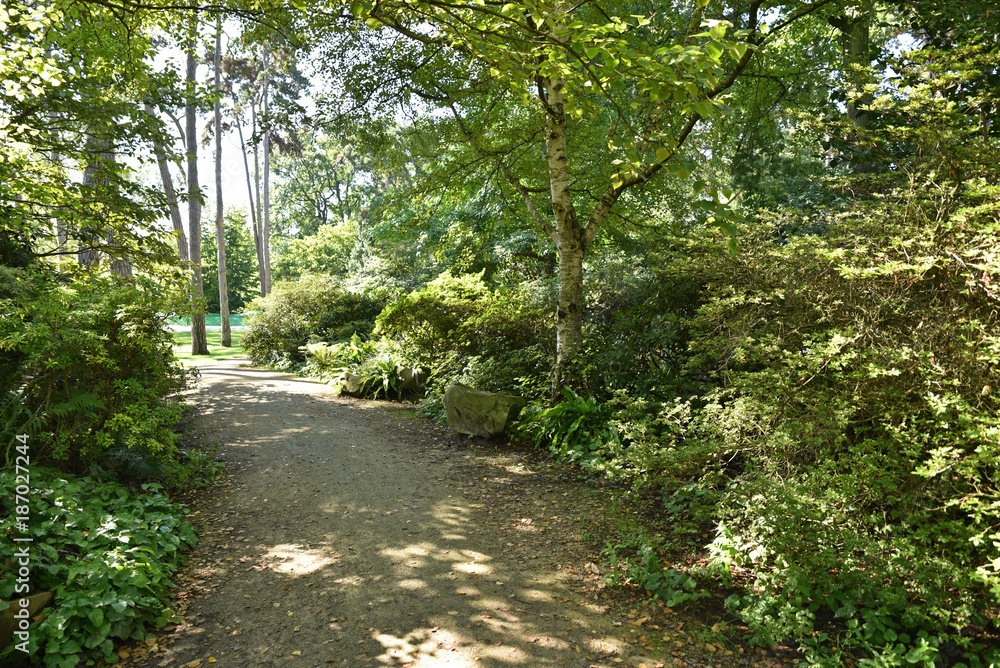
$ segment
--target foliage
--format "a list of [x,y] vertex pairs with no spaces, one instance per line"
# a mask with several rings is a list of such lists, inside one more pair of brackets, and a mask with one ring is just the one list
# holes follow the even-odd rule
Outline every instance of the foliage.
[[350,339],[355,333],[366,339],[371,333],[375,318],[382,309],[383,304],[376,298],[343,290],[332,277],[310,276],[294,283],[278,283],[267,297],[254,299],[247,307],[246,327],[242,343],[245,352],[255,364],[272,364],[299,365],[305,362],[304,346],[311,341],[335,342]]
[[[114,642],[143,638],[151,628],[160,628],[174,617],[167,605],[171,585],[169,578],[185,560],[183,553],[197,542],[194,528],[181,518],[188,511],[168,501],[155,484],[143,485],[144,495],[133,494],[119,485],[66,476],[53,469],[34,465],[31,470],[31,493],[28,503],[30,549],[33,557],[31,591],[53,591],[54,605],[43,610],[41,620],[32,623],[28,653],[42,657],[42,663],[49,668],[70,668],[100,659],[115,663]],[[0,573],[18,562],[13,553],[24,544],[6,540],[0,550]],[[0,578],[0,601],[15,599],[16,578],[11,575]],[[5,489],[15,489],[13,467],[0,468],[0,479]],[[0,500],[0,508],[6,516],[14,516],[14,497],[6,494]],[[0,661],[15,657],[15,647],[10,645],[0,652]]]
[[358,368],[371,358],[377,356],[378,348],[375,342],[363,340],[355,333],[349,341],[331,344],[324,342],[311,343],[306,345],[306,364],[302,371],[306,375],[314,376],[328,380],[335,378],[345,371],[351,371]]
[[[140,99],[172,89],[172,77],[151,72],[151,43],[140,25],[145,19],[141,12],[118,14],[95,3],[55,2],[42,5],[6,3],[0,16],[0,78],[3,82],[0,112],[0,230],[31,241],[24,249],[36,257],[97,256],[106,264],[120,261],[162,276],[170,276],[174,259],[169,238],[158,223],[164,200],[160,193],[141,184],[122,157],[138,157],[162,128],[142,110]],[[83,185],[75,177],[74,172],[85,174]]]
[[662,546],[655,542],[646,542],[639,547],[633,560],[623,557],[620,553],[627,545],[607,543],[601,555],[607,556],[611,571],[605,578],[608,583],[614,585],[635,585],[643,588],[651,597],[661,599],[668,608],[699,600],[708,593],[705,589],[697,590],[697,581],[693,577],[674,568],[666,568],[658,551]]
[[352,254],[356,243],[357,225],[349,220],[337,223],[321,225],[314,234],[288,240],[275,248],[273,272],[275,280],[284,281],[298,280],[303,275],[311,274],[344,277],[347,273]]
[[355,334],[350,341],[333,344],[322,342],[309,344],[305,347],[307,360],[306,364],[300,372],[304,375],[317,376],[335,385],[342,373],[348,372],[362,378],[361,395],[374,399],[381,397],[401,397],[404,393],[403,382],[398,371],[407,365],[403,364],[399,348],[389,340],[371,341],[363,341]]
[[[245,307],[248,302],[260,293],[259,271],[252,234],[247,224],[245,211],[241,209],[229,209],[225,213],[226,273],[230,311],[236,312]],[[203,224],[202,233],[204,291],[207,311],[211,313],[219,313],[218,265],[216,232],[213,224]]]
[[180,450],[177,454],[176,458],[164,464],[162,474],[162,483],[172,490],[187,490],[204,488],[219,480],[224,476],[225,468],[224,464],[215,458],[219,448],[218,442],[209,447]]
[[457,379],[487,391],[507,391],[534,396],[545,384],[551,357],[547,334],[552,326],[551,312],[544,303],[525,289],[491,289],[483,280],[481,274],[455,276],[446,271],[422,289],[413,292],[388,305],[377,318],[376,333],[393,339],[400,347],[403,357],[411,363],[431,371],[434,384],[440,388]]
[[157,459],[167,459],[173,454],[177,438],[171,429],[181,415],[180,404],[167,398],[183,386],[184,372],[172,359],[170,334],[166,330],[167,315],[175,309],[162,287],[144,278],[127,283],[98,275],[62,283],[54,282],[42,268],[14,270],[0,267],[0,297],[0,310],[0,356],[17,360],[17,372],[5,377],[6,387],[0,387],[4,423],[3,446],[7,453],[16,433],[30,433],[35,456],[46,458],[68,469],[81,469],[115,449],[129,449]]
[[275,230],[289,237],[302,238],[315,235],[323,228],[337,226],[357,215],[363,204],[365,175],[361,168],[363,159],[349,142],[320,133],[307,132],[300,136],[301,155],[279,154],[274,158],[274,171],[278,180],[274,189],[274,207],[281,217],[273,222]]
[[642,259],[625,257],[619,252],[607,251],[588,267],[588,293],[587,326],[582,371],[591,389],[606,400],[615,389],[629,389],[631,393],[664,395],[692,391],[678,383],[678,374],[687,359],[688,324],[700,298],[700,286],[689,277],[669,269],[673,260],[699,250],[694,245],[673,239],[670,247]]
[[535,446],[547,448],[552,456],[591,469],[595,468],[601,457],[605,442],[616,437],[615,433],[607,429],[609,415],[605,406],[600,405],[594,397],[583,398],[570,388],[563,388],[562,400],[553,406],[536,411],[529,411],[515,428],[520,435],[532,441]]

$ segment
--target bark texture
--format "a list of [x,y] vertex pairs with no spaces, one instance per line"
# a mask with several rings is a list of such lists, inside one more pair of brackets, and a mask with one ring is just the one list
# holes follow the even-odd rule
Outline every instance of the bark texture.
[[[164,146],[157,141],[154,145],[154,154],[157,162],[173,228],[177,236],[177,245],[180,258],[187,264],[190,258],[188,242],[178,202]],[[146,113],[153,117],[154,112],[151,106],[147,104],[145,108]]]
[[585,250],[584,236],[571,195],[568,167],[567,144],[567,126],[565,110],[565,80],[551,79],[545,83],[548,112],[546,150],[550,187],[550,198],[555,224],[559,261],[559,288],[556,318],[557,339],[556,362],[553,377],[553,395],[566,383],[565,369],[582,345],[583,299],[583,261]]
[[829,18],[829,23],[840,31],[841,39],[841,58],[845,91],[848,95],[847,108],[847,115],[853,126],[860,129],[867,127],[868,123],[867,114],[859,108],[871,103],[871,95],[863,94],[864,76],[858,69],[869,67],[870,28],[872,15],[871,0],[860,0],[847,3],[842,15]]
[[270,162],[271,144],[270,137],[271,131],[269,114],[270,76],[269,71],[270,63],[269,50],[265,46],[264,65],[264,77],[262,103],[263,121],[263,198],[261,208],[261,229],[263,265],[262,272],[265,285],[265,294],[270,294],[272,288],[271,277],[269,245],[270,231]]
[[229,317],[229,310],[226,259],[222,178],[221,105],[221,15],[217,17],[214,66],[214,83],[216,95],[214,105],[215,151],[216,221],[218,280],[221,327],[221,344],[225,347],[232,347]]
[[[200,226],[201,220],[201,197],[198,172],[197,149],[197,111],[195,102],[196,88],[196,70],[195,47],[196,43],[193,38],[188,49],[186,64],[187,98],[185,124],[189,204],[190,258],[192,269],[192,355],[209,355],[205,322],[203,277],[201,263],[202,258]],[[196,19],[192,19],[192,29],[196,32]]]

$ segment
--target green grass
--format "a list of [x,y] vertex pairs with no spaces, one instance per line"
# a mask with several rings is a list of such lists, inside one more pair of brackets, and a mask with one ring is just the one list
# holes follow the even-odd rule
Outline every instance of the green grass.
[[195,356],[191,354],[191,332],[173,332],[174,346],[173,351],[178,360],[185,364],[194,365],[197,361],[209,359],[216,360],[224,360],[245,357],[240,343],[243,333],[242,331],[235,331],[231,332],[233,347],[222,347],[221,342],[221,331],[207,331],[207,337],[210,356]]
[[[206,313],[206,326],[221,326],[221,317],[219,313]],[[245,324],[243,314],[230,314],[230,326],[241,326]],[[170,324],[190,326],[190,318],[174,318],[170,320]]]

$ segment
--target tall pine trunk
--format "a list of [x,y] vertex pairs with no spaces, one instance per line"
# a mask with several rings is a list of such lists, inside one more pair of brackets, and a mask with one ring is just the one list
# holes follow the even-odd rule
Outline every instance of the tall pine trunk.
[[[107,178],[103,175],[106,169],[105,164],[114,159],[110,141],[99,136],[99,132],[92,129],[87,138],[88,163],[84,169],[83,180],[83,186],[95,191],[94,195],[95,199],[100,195],[96,191],[102,186],[107,186]],[[80,239],[77,256],[79,264],[91,270],[100,262],[100,242],[93,228],[88,226],[80,230]]]
[[263,146],[263,192],[261,224],[262,247],[264,266],[262,272],[266,286],[266,294],[270,294],[272,289],[269,245],[270,235],[270,182],[271,124],[269,116],[269,95],[270,91],[269,70],[270,62],[269,51],[265,45],[264,71],[265,75],[263,90],[262,110],[264,127]]
[[[88,136],[87,145],[90,158],[84,171],[83,186],[93,190],[97,201],[110,194],[100,192],[109,187],[111,182],[108,176],[109,167],[114,164],[115,158],[113,142],[109,139],[107,130],[92,128]],[[112,221],[106,217],[107,226],[103,238],[90,226],[81,231],[81,244],[78,255],[79,263],[91,270],[97,267],[102,257],[101,247],[109,250],[119,247],[112,226]],[[128,259],[119,255],[108,253],[111,260],[110,271],[123,277],[128,278],[132,276],[132,267]]]
[[221,83],[221,15],[217,15],[214,67],[215,100],[214,105],[215,145],[216,222],[218,279],[221,326],[221,346],[232,347],[229,317],[229,310],[226,259],[222,180],[221,101],[222,88]]
[[260,265],[260,243],[258,237],[258,223],[252,183],[247,154],[246,146],[242,130],[241,120],[237,116],[236,121],[244,163],[250,213],[250,218],[251,226],[254,236],[255,247],[258,257],[258,268]]
[[197,155],[196,90],[196,66],[195,52],[197,41],[197,14],[192,17],[192,34],[188,49],[186,65],[186,143],[189,198],[189,228],[190,258],[192,269],[192,355],[209,355],[205,319],[201,248],[201,195],[199,183]]
[[842,15],[832,17],[827,21],[841,32],[841,67],[845,90],[848,94],[847,109],[848,118],[854,127],[864,129],[868,124],[867,114],[858,106],[866,106],[872,102],[872,95],[864,93],[864,74],[862,70],[869,66],[870,31],[873,9],[871,0],[854,0],[847,3]]

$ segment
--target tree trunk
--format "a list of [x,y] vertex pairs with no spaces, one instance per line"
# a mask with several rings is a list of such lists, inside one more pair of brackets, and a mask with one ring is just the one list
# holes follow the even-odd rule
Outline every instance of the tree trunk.
[[242,126],[239,118],[237,118],[237,127],[243,156],[248,194],[251,228],[254,235],[254,241],[258,262],[258,270],[261,265],[261,248],[259,236],[257,209],[255,205],[254,194],[246,151],[246,146],[242,130]]
[[271,128],[269,113],[269,74],[267,69],[269,65],[268,51],[265,46],[265,77],[263,91],[262,107],[264,126],[263,149],[263,189],[261,234],[262,238],[262,250],[264,265],[263,274],[266,286],[266,294],[270,294],[272,287],[271,278],[269,244],[270,232],[270,162],[271,144],[270,140]]
[[565,113],[565,81],[556,79],[547,81],[545,86],[548,110],[546,149],[550,186],[550,199],[556,227],[559,262],[559,288],[556,319],[557,338],[556,359],[552,381],[553,398],[564,385],[574,383],[567,375],[567,368],[583,344],[583,261],[585,250],[584,230],[580,227],[575,207],[571,197],[567,160],[567,125]]
[[186,67],[187,98],[186,103],[186,143],[189,198],[189,228],[190,258],[192,269],[192,355],[209,355],[205,321],[203,280],[201,262],[201,195],[198,176],[197,147],[198,143],[196,117],[196,61],[195,56],[197,24],[196,13],[192,19],[192,36],[188,48]]
[[847,107],[847,115],[853,126],[860,129],[867,127],[868,121],[867,114],[858,106],[867,106],[872,100],[871,95],[863,93],[865,75],[857,69],[869,67],[870,28],[873,8],[870,0],[857,0],[847,3],[843,15],[829,18],[829,23],[841,32],[841,66],[845,90],[848,96]]
[[[156,142],[154,146],[154,154],[158,165],[165,196],[167,200],[172,224],[177,236],[177,245],[180,258],[186,263],[190,260],[188,242],[185,232],[176,194],[169,169],[169,164],[166,158],[166,151],[160,143]],[[147,114],[154,117],[154,112],[151,106],[147,104],[143,106]]]
[[[254,234],[260,280],[261,296],[268,296],[266,268],[264,254],[264,246],[262,230],[263,212],[259,206],[258,214],[254,220]],[[254,183],[257,203],[261,205],[259,151],[259,144],[254,143]],[[251,105],[252,128],[255,135],[257,126],[255,107]]]
[[217,15],[214,68],[214,82],[216,95],[214,105],[215,145],[216,222],[218,278],[221,330],[221,346],[232,347],[229,317],[229,308],[227,279],[222,180],[221,101],[221,15]]
[[[84,187],[95,189],[109,186],[110,180],[107,175],[108,166],[114,163],[115,157],[112,141],[100,130],[93,130],[88,136],[88,152],[92,157],[84,171],[83,182]],[[109,226],[102,239],[92,227],[88,227],[81,231],[81,243],[78,255],[79,263],[91,270],[97,266],[101,259],[100,247],[113,248],[118,246],[108,220]],[[132,276],[131,265],[127,258],[111,256],[111,272],[127,278]]]

